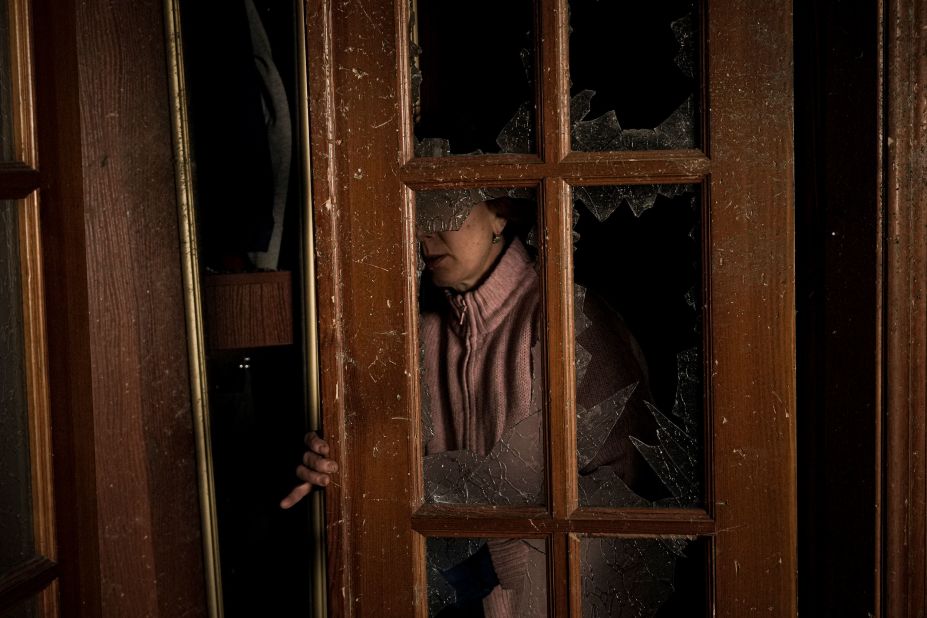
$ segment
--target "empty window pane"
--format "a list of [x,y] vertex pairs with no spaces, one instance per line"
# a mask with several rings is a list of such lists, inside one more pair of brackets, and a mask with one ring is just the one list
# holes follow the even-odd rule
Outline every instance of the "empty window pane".
[[703,419],[702,414],[701,256],[698,185],[641,185],[574,187],[575,343],[577,398],[577,453],[579,472],[580,503],[585,506],[699,506],[702,502]]
[[698,147],[698,51],[699,47],[698,10],[695,0],[673,0],[666,2],[600,2],[596,0],[570,0],[570,41],[571,117],[572,149],[579,151],[600,151],[678,149]]
[[0,2],[0,160],[7,161],[14,159],[15,145],[13,107],[14,93],[13,75],[10,55],[12,42],[11,38],[10,11],[8,2]]
[[640,538],[614,538],[586,537],[581,540],[580,560],[583,618],[693,618],[706,615],[704,584],[706,575],[708,542],[704,539],[693,539],[684,537]]
[[419,0],[412,5],[413,21],[410,25],[410,50],[415,151],[416,156],[444,156],[456,154],[503,153],[529,153],[535,150],[534,60],[534,18],[531,0],[514,0],[503,2],[480,0],[464,3],[452,3],[435,0]]
[[29,413],[25,387],[24,346],[22,316],[22,299],[18,204],[13,202],[0,202],[0,574],[35,556],[30,457]]

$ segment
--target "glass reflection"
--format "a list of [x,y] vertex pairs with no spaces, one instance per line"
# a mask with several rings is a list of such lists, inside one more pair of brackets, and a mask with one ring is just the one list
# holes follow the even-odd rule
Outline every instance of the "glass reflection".
[[14,88],[11,57],[12,34],[10,20],[10,8],[8,2],[0,2],[0,161],[10,161],[14,159],[15,143],[13,107],[14,93]]
[[534,249],[530,239],[536,215],[533,190],[475,189],[420,192],[416,194],[416,215],[421,258],[420,317],[422,408],[425,442],[424,472],[426,501],[469,504],[543,504],[545,500],[545,474],[542,415],[544,390],[539,341],[540,296]]
[[575,283],[574,314],[576,372],[577,438],[580,502],[583,506],[690,507],[702,504],[702,484],[701,284],[698,185],[647,185],[574,188]]
[[692,618],[705,615],[704,583],[706,574],[707,544],[706,540],[683,537],[641,538],[605,538],[587,537],[581,539],[580,560],[583,618]]
[[533,8],[531,0],[512,0],[505,2],[478,0],[465,3],[451,3],[432,0],[416,0],[412,5],[413,20],[410,26],[410,52],[415,145],[415,156],[434,157],[461,154],[499,153],[529,153],[534,151],[535,137]]
[[571,145],[575,151],[610,151],[696,148],[698,144],[698,8],[696,0],[673,0],[655,3],[600,2],[596,0],[570,0]]
[[0,201],[0,472],[0,573],[5,572],[35,556],[33,523],[32,484],[30,452],[29,416],[25,385],[24,346],[22,316],[22,295],[18,203]]
[[480,539],[431,537],[427,541],[427,569],[429,617],[445,618],[481,616],[506,617],[539,617],[548,615],[547,608],[546,550],[545,541],[538,539]]

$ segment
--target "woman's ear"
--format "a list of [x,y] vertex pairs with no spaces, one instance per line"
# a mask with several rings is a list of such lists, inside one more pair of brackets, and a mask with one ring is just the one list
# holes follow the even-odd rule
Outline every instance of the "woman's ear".
[[495,235],[501,235],[508,221],[503,217],[499,215],[494,212],[491,212],[492,218],[491,224],[492,230]]

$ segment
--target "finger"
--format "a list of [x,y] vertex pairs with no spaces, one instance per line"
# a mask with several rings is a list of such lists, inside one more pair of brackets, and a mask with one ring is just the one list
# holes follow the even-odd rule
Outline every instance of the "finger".
[[321,455],[327,455],[329,452],[329,446],[325,440],[319,437],[316,432],[310,432],[305,435],[304,440],[305,444],[313,451]]
[[325,440],[317,436],[314,436],[310,444],[310,448],[315,452],[321,455],[329,455],[329,446]]
[[299,466],[296,471],[296,476],[303,481],[322,487],[326,487],[330,482],[330,477],[326,474],[310,469],[304,466]]
[[311,483],[304,483],[295,487],[291,491],[280,503],[280,507],[283,509],[288,509],[296,504],[311,491],[312,487]]
[[336,473],[339,467],[335,461],[323,457],[311,451],[307,451],[303,457],[303,463],[306,467],[320,472],[329,473]]

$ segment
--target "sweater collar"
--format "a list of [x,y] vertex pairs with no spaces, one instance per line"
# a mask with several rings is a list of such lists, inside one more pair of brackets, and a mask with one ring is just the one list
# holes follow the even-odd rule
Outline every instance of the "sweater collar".
[[477,287],[462,293],[446,291],[452,327],[459,335],[471,335],[493,330],[517,304],[523,295],[537,289],[538,284],[534,264],[521,242],[516,238],[508,246],[487,278]]

